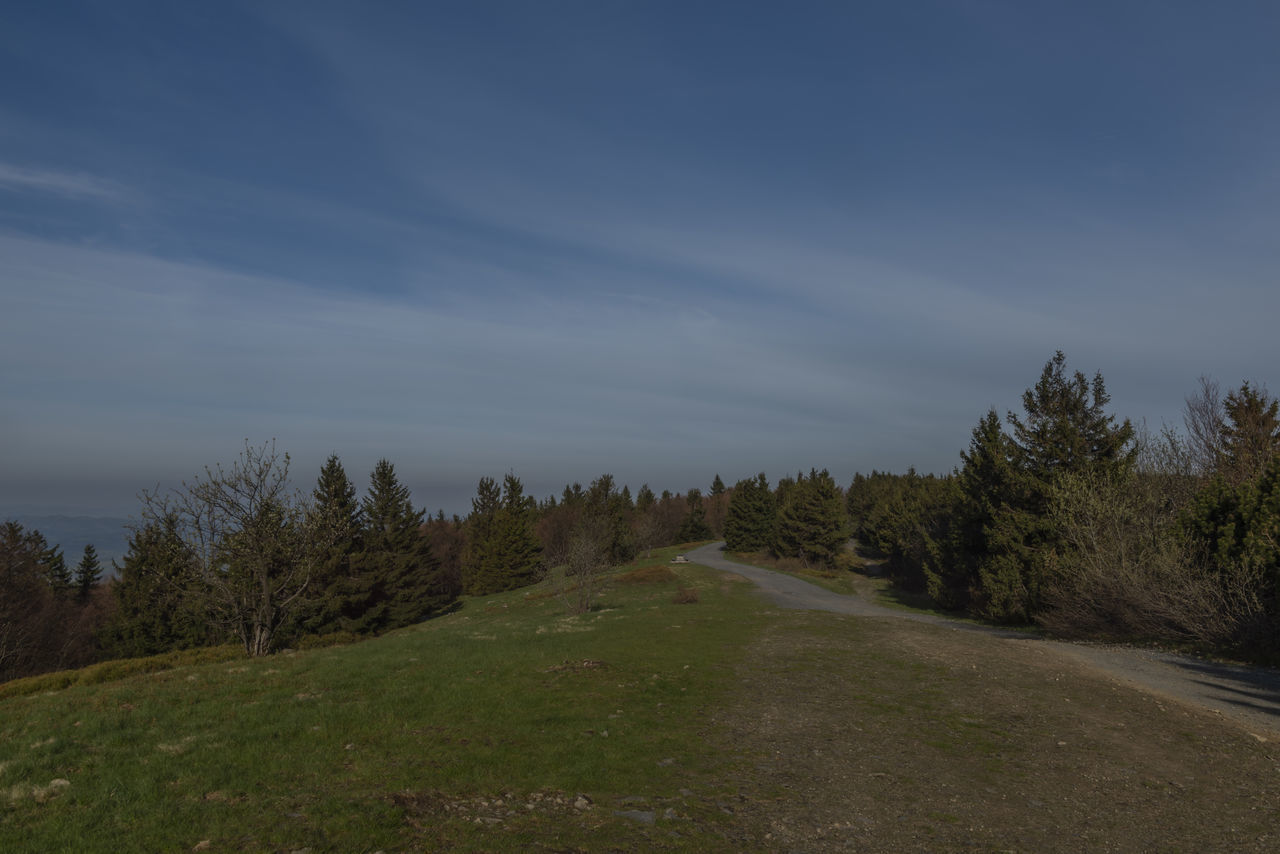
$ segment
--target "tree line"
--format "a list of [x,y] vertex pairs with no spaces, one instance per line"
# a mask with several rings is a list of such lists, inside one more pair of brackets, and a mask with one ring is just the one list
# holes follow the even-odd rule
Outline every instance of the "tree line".
[[727,488],[717,473],[708,492],[632,491],[607,474],[539,501],[526,494],[518,476],[481,477],[467,517],[425,516],[386,459],[377,462],[362,496],[335,454],[324,463],[310,493],[290,487],[288,457],[272,445],[247,446],[235,463],[213,467],[168,493],[146,493],[124,557],[108,582],[91,545],[74,568],[39,534],[10,521],[0,528],[0,679],[179,649],[237,642],[251,657],[325,638],[373,635],[449,612],[463,595],[484,595],[538,583],[552,567],[563,567],[572,610],[588,608],[601,571],[666,545],[724,537],[728,547],[840,570],[854,566],[850,538],[883,555],[894,584],[929,596],[937,606],[1002,623],[1036,623],[1062,636],[1191,644],[1268,659],[1280,652],[1280,401],[1248,382],[1225,393],[1208,378],[1186,401],[1183,429],[1141,430],[1111,413],[1104,378],[1070,371],[1059,351],[1023,395],[1021,412],[985,413],[951,474],[859,474],[842,490],[827,471],[812,469],[770,484],[764,472]]
[[731,493],[716,474],[709,493],[655,494],[646,483],[635,494],[605,473],[587,486],[568,484],[561,495],[534,500],[514,473],[480,480],[467,517],[428,516],[415,505],[390,460],[377,461],[362,496],[335,454],[324,463],[310,493],[302,494],[290,486],[290,457],[270,444],[247,447],[230,466],[212,466],[174,491],[142,493],[140,519],[131,529],[126,553],[107,582],[91,545],[74,571],[40,534],[9,521],[0,531],[0,680],[113,659],[236,642],[250,657],[323,638],[374,635],[449,612],[463,595],[486,595],[540,582],[552,567],[563,566],[575,580],[576,610],[587,607],[595,576],[605,567],[624,563],[657,547],[720,537]]
[[1192,645],[1272,660],[1280,650],[1280,437],[1279,402],[1264,389],[1246,382],[1223,395],[1217,382],[1206,378],[1186,400],[1183,429],[1140,430],[1106,410],[1110,401],[1101,372],[1090,378],[1068,371],[1061,351],[1046,364],[1036,384],[1023,394],[1021,413],[988,411],[974,428],[960,464],[950,475],[855,475],[845,503],[858,540],[885,555],[894,583],[929,595],[939,606],[1004,623],[1036,623],[1060,636]]

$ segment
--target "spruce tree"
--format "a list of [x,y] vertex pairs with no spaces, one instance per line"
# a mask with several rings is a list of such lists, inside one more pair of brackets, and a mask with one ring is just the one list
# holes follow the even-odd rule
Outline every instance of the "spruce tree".
[[[961,491],[977,516],[966,524],[972,538],[974,521],[982,521],[981,550],[976,562],[979,603],[986,617],[1006,621],[1027,621],[1038,611],[1047,574],[1062,544],[1048,516],[1050,499],[1058,479],[1067,474],[1102,475],[1127,471],[1135,458],[1134,429],[1128,420],[1119,423],[1104,410],[1110,399],[1100,372],[1089,382],[1081,372],[1067,375],[1064,356],[1060,350],[1045,366],[1037,384],[1023,394],[1024,415],[1007,413],[1012,432],[1006,444],[996,439],[989,417],[979,427],[984,437],[979,467],[961,477]],[[1008,464],[999,463],[1001,456],[1007,454]],[[985,487],[975,485],[989,479]]]
[[479,482],[476,496],[472,501],[473,509],[466,526],[467,542],[463,560],[464,589],[470,595],[485,595],[526,586],[540,579],[542,571],[542,546],[536,532],[537,502],[524,494],[522,482],[512,473],[508,473],[500,490],[494,479],[486,477]]
[[655,495],[647,483],[641,485],[636,497],[635,508],[638,513],[647,513],[653,508],[657,500]]
[[725,539],[727,548],[734,551],[755,552],[768,550],[774,545],[776,537],[777,515],[776,500],[763,471],[755,478],[739,481],[735,486],[728,507],[725,523]]
[[316,634],[325,634],[349,628],[351,621],[359,619],[366,599],[366,589],[353,566],[353,556],[360,552],[362,527],[361,509],[356,497],[356,491],[337,455],[331,455],[322,467],[314,490],[310,509],[312,529],[327,532],[327,540],[310,582],[308,607],[299,622],[301,631]]
[[676,536],[678,541],[684,543],[706,540],[712,538],[713,532],[706,520],[706,513],[701,492],[699,488],[693,488],[686,494],[687,513]]
[[737,481],[724,518],[724,546],[734,552],[762,552],[770,550],[777,538],[778,508],[768,481],[763,472],[753,478]]
[[1258,477],[1280,450],[1280,402],[1264,389],[1255,389],[1246,381],[1239,390],[1229,392],[1223,404],[1224,419],[1220,431],[1221,452],[1218,469],[1233,486]]
[[726,489],[726,487],[718,472],[716,473],[713,480],[710,490],[710,495],[713,497],[717,497],[724,493]]
[[43,563],[50,588],[55,595],[61,597],[66,595],[73,589],[73,573],[67,563],[60,547],[55,545],[46,549],[44,554]]
[[825,469],[821,471],[812,470],[807,478],[801,476],[786,490],[786,498],[779,511],[775,553],[780,557],[793,557],[823,565],[832,565],[848,538],[845,508],[840,492],[829,472]]
[[195,558],[178,532],[178,518],[170,514],[134,529],[128,540],[128,549],[121,564],[115,567],[117,578],[109,587],[116,604],[116,611],[103,633],[104,645],[115,657],[137,657],[222,642],[227,636],[216,629],[206,606]]
[[74,579],[74,583],[77,590],[77,597],[81,603],[87,602],[94,588],[102,578],[101,565],[94,546],[90,544],[86,544],[80,561],[76,568]]
[[452,589],[433,554],[423,530],[425,512],[413,509],[408,488],[400,483],[390,462],[381,458],[372,473],[369,491],[362,504],[364,526],[361,552],[353,557],[364,607],[360,615],[350,626],[352,631],[375,632],[412,624],[442,611],[454,601],[459,591]]

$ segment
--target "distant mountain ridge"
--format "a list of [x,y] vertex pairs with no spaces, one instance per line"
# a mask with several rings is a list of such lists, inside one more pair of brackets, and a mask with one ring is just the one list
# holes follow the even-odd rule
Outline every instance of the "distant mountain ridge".
[[37,529],[50,544],[55,544],[61,547],[67,563],[71,568],[80,562],[86,544],[93,544],[106,574],[111,574],[111,561],[121,562],[127,551],[130,519],[121,517],[103,517],[56,515],[28,515],[23,514],[4,517],[16,521],[26,529]]

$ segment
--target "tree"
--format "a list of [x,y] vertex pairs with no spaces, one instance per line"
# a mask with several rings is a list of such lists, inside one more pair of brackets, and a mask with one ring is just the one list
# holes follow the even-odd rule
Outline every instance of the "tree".
[[49,586],[55,596],[62,597],[67,595],[73,589],[73,572],[68,566],[60,547],[55,545],[46,549],[43,560]]
[[820,471],[812,470],[807,478],[802,476],[787,488],[779,513],[774,552],[779,557],[790,557],[827,566],[833,565],[836,557],[848,539],[844,504],[838,488],[826,469]]
[[298,624],[302,631],[315,634],[326,634],[345,629],[353,606],[362,601],[361,588],[352,560],[362,549],[362,511],[356,496],[356,490],[337,455],[332,454],[322,467],[311,497],[309,525],[313,529],[327,532],[326,541],[317,557],[313,578],[308,590],[306,607]]
[[288,481],[289,455],[277,453],[273,442],[256,448],[246,443],[244,452],[226,470],[219,464],[165,496],[143,492],[143,523],[163,524],[172,515],[174,531],[192,555],[199,582],[188,593],[205,597],[211,618],[239,639],[249,657],[271,653],[278,629],[290,621],[301,604],[328,531],[310,530],[308,506],[302,497],[290,491]]
[[692,487],[686,495],[687,512],[679,530],[676,535],[678,541],[684,543],[712,539],[712,531],[706,520],[706,514],[700,489]]
[[401,484],[390,462],[382,458],[375,466],[368,493],[362,504],[364,524],[362,552],[358,555],[359,574],[364,581],[367,607],[353,630],[378,631],[412,624],[442,612],[455,601],[459,591],[451,586],[435,557],[423,529],[424,511],[413,509],[408,488]]
[[1228,393],[1223,405],[1224,418],[1220,430],[1220,469],[1229,482],[1234,485],[1259,477],[1273,458],[1280,452],[1280,420],[1277,416],[1280,409],[1280,401],[1270,395],[1265,388],[1255,389],[1246,381],[1239,389]]
[[101,579],[101,565],[97,555],[95,547],[91,544],[86,544],[80,561],[76,568],[74,579],[74,584],[77,590],[77,598],[82,604],[88,601],[93,589]]
[[[1135,459],[1134,428],[1127,419],[1119,424],[1104,410],[1110,399],[1100,372],[1089,382],[1082,373],[1066,374],[1064,354],[1059,350],[1044,368],[1037,384],[1022,395],[1024,414],[1007,413],[1012,435],[1007,443],[990,434],[992,424],[982,424],[984,459],[990,470],[972,474],[994,478],[984,499],[977,502],[978,514],[990,512],[990,521],[982,526],[981,551],[976,560],[980,605],[986,616],[1003,621],[1029,621],[1040,610],[1042,588],[1050,567],[1056,564],[1059,551],[1065,547],[1050,518],[1049,509],[1056,481],[1063,476],[1085,474],[1100,475],[1128,470]],[[970,500],[978,498],[962,473],[962,493]],[[1008,465],[998,465],[1001,454],[1008,454]]]
[[18,522],[8,521],[0,529],[0,682],[37,672],[46,666],[54,636],[50,622],[55,603],[48,584],[47,570],[44,564],[48,551],[44,538],[35,531],[27,532]]
[[1218,469],[1222,454],[1222,428],[1226,421],[1218,382],[1206,376],[1200,376],[1199,381],[1199,391],[1185,399],[1183,422],[1187,431],[1189,451],[1196,473],[1205,479]]
[[214,624],[209,605],[209,592],[205,587],[196,557],[179,532],[179,520],[176,514],[171,513],[133,527],[122,564],[116,566],[116,578],[110,584],[110,592],[116,604],[115,613],[102,631],[102,642],[110,655],[117,657],[139,657],[222,642],[228,636],[223,628]]
[[630,560],[632,545],[630,531],[612,475],[605,474],[594,480],[582,498],[579,514],[567,547],[565,565],[566,587],[562,589],[562,596],[572,613],[581,614],[589,610],[604,574],[610,566]]
[[777,525],[777,504],[765,474],[761,472],[755,478],[742,480],[735,485],[727,510],[724,533],[727,548],[734,551],[757,552],[770,549],[775,544]]
[[541,545],[536,532],[536,503],[524,494],[522,483],[512,472],[505,476],[501,492],[492,478],[481,478],[467,526],[467,543],[463,564],[464,589],[471,595],[482,595],[509,590],[535,583],[542,575]]
[[1014,444],[1004,431],[998,413],[991,408],[973,430],[968,450],[961,453],[962,464],[957,477],[958,496],[949,538],[943,546],[944,558],[926,571],[927,591],[944,608],[963,608],[984,602],[983,581],[980,567],[985,567],[989,576],[998,569],[1014,573],[1011,577],[995,576],[1006,583],[996,586],[1002,589],[1011,586],[1021,590],[1020,575],[1013,566],[994,562],[996,519],[1008,510],[1017,476]]

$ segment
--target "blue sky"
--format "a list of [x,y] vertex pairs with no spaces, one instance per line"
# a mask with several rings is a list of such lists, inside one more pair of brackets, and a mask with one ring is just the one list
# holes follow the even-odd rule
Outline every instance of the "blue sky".
[[824,466],[844,483],[859,469],[950,471],[985,410],[1012,408],[1057,348],[1073,369],[1104,372],[1118,415],[1174,424],[1199,375],[1276,384],[1280,306],[1280,7],[1268,2],[948,3],[139,3],[113,2],[5,3],[0,41],[0,364],[0,513],[132,514],[139,489],[170,485],[272,436],[293,455],[296,481],[308,489],[326,455],[337,452],[361,488],[378,457],[390,458],[422,507],[464,513],[478,477],[514,470],[538,496],[610,471],[623,483],[676,489]]

